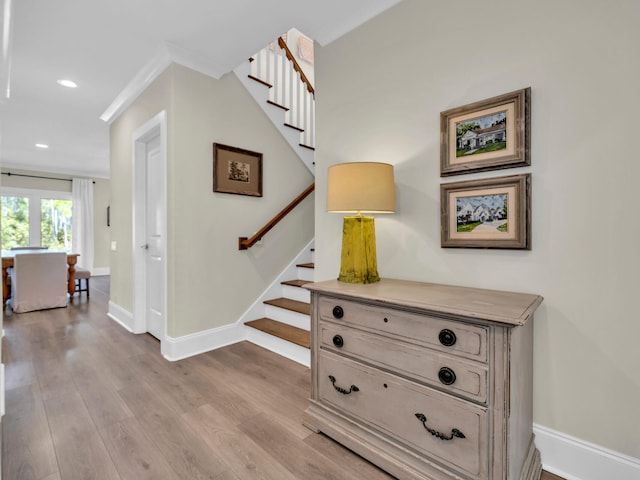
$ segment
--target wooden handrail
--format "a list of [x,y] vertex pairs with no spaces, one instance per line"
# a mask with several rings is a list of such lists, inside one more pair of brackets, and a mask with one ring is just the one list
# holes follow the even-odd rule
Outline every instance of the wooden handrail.
[[259,241],[278,223],[299,204],[315,189],[315,184],[311,184],[297,197],[262,228],[249,239],[246,237],[239,237],[239,250],[246,250],[252,247]]
[[308,91],[312,94],[314,94],[314,89],[310,82],[306,76],[282,37],[278,37],[278,43],[279,47],[284,51],[287,57],[292,63],[294,68],[299,74],[301,79],[305,84]]

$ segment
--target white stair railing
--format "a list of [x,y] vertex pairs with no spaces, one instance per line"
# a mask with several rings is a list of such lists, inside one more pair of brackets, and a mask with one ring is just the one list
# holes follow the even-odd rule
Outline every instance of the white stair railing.
[[269,102],[286,110],[285,124],[300,131],[300,145],[304,147],[315,148],[315,103],[313,89],[281,39],[253,55],[250,70],[250,76],[270,86],[269,95]]

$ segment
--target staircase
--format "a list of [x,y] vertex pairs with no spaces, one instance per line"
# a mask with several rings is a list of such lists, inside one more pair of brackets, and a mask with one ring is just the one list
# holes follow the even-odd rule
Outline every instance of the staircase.
[[[314,90],[283,39],[278,40],[254,55],[234,70],[236,75],[310,171],[314,174],[315,144],[315,107]],[[243,316],[237,323],[243,324],[245,339],[306,366],[310,366],[310,293],[303,285],[314,280],[313,240],[296,258]]]
[[304,365],[310,366],[310,292],[304,288],[305,284],[313,281],[314,268],[313,257],[313,242],[311,242],[282,273],[277,280],[244,315],[240,322],[244,324],[245,332],[245,338],[249,341]]
[[291,55],[281,38],[270,46],[265,48],[237,67],[234,72],[241,82],[271,120],[311,172],[314,173],[315,143],[315,104],[313,88],[307,81],[299,66],[287,55]]

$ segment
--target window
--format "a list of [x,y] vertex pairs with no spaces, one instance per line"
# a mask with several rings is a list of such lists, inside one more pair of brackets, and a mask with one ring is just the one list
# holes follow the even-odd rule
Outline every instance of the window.
[[2,213],[1,221],[2,227],[2,248],[7,249],[29,245],[29,198],[25,197],[11,196],[2,196],[0,202]]
[[3,188],[0,200],[2,229],[2,249],[9,249],[15,247],[38,246],[46,246],[52,249],[71,251],[71,232],[72,208],[71,193],[64,192]]

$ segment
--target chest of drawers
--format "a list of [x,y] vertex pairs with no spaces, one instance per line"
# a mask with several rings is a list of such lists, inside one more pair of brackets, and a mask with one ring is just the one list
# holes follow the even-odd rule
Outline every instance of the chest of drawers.
[[310,403],[304,418],[305,425],[317,432],[323,432],[400,479],[538,480],[541,470],[540,456],[532,439],[532,315],[542,300],[541,296],[386,279],[374,284],[356,285],[335,281],[321,282],[305,285],[312,291],[312,387]]

